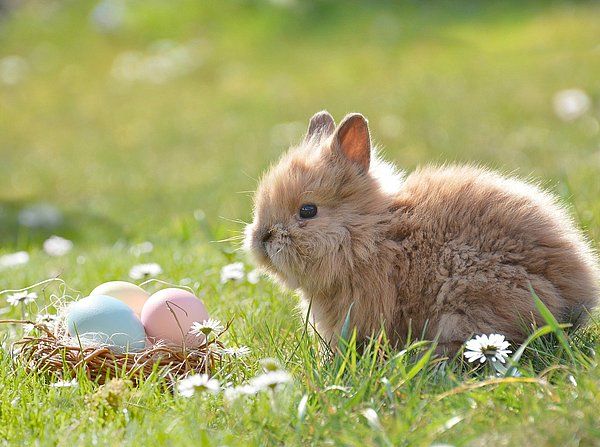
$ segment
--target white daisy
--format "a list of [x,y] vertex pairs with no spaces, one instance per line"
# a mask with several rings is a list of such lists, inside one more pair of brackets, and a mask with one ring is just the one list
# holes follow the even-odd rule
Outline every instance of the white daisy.
[[148,263],[146,264],[139,264],[134,266],[130,269],[129,274],[130,278],[137,280],[146,278],[156,276],[162,273],[163,271],[160,265],[156,263]]
[[505,360],[512,351],[508,349],[509,344],[505,339],[505,335],[495,334],[477,336],[466,343],[464,355],[468,360],[470,362],[478,361],[483,364],[486,360],[493,362],[499,361],[505,364]]
[[233,357],[242,357],[248,355],[251,351],[252,350],[248,347],[243,345],[242,346],[236,347],[226,347],[221,350],[221,354]]
[[250,380],[250,386],[251,386],[259,390],[266,390],[268,389],[273,390],[288,383],[292,381],[291,375],[285,371],[280,370],[276,371],[271,371],[257,376]]
[[201,323],[194,321],[189,332],[197,337],[202,336],[207,336],[214,332],[218,336],[224,329],[224,327],[219,320],[209,318]]
[[277,371],[282,369],[280,364],[279,361],[273,358],[264,358],[260,360],[260,363],[262,367],[265,372]]
[[152,252],[154,248],[152,242],[146,241],[143,242],[133,246],[129,249],[130,253],[137,257],[141,256],[143,254]]
[[225,265],[221,270],[221,275],[220,282],[223,284],[229,281],[239,281],[243,279],[245,274],[243,262],[237,262],[231,264]]
[[259,270],[258,269],[254,269],[247,274],[247,281],[251,284],[256,284],[259,282],[261,274]]
[[255,387],[251,385],[246,384],[235,387],[226,388],[224,392],[224,396],[226,400],[231,401],[235,400],[240,397],[245,396],[255,395],[259,390]]
[[553,102],[554,110],[558,117],[564,121],[571,121],[585,114],[591,108],[591,101],[589,95],[583,90],[576,88],[561,90],[554,95]]
[[62,256],[66,254],[73,249],[73,242],[67,239],[54,235],[47,239],[43,244],[43,249],[48,255],[53,256]]
[[75,378],[70,381],[60,380],[54,383],[50,384],[50,386],[56,388],[77,387],[78,383],[76,378]]
[[0,270],[11,267],[14,267],[26,264],[29,260],[29,254],[24,251],[17,252],[0,256]]
[[195,374],[179,381],[177,389],[180,394],[185,397],[191,397],[196,392],[201,392],[218,393],[220,390],[220,385],[217,379],[210,378],[208,374]]
[[13,294],[7,296],[7,303],[13,306],[17,306],[21,304],[27,305],[34,302],[38,298],[37,293],[24,291]]

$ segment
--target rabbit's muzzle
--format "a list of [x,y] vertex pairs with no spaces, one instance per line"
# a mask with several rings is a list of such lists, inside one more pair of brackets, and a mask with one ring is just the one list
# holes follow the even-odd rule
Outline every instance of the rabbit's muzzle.
[[271,266],[277,266],[277,258],[281,257],[282,253],[289,242],[289,232],[283,224],[278,223],[271,226],[259,226],[253,225],[250,229],[251,250],[258,259],[258,260]]

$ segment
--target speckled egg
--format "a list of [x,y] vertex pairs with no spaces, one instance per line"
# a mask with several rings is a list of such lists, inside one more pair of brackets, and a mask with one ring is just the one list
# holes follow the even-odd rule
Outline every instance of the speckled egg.
[[116,298],[104,295],[96,295],[86,297],[71,304],[67,310],[67,327],[69,335],[73,337],[78,337],[83,341],[88,341],[98,344],[106,345],[118,353],[139,351],[144,349],[146,344],[146,335],[142,323],[129,306]]
[[107,295],[119,299],[132,308],[138,317],[140,316],[142,307],[149,297],[148,293],[140,287],[134,284],[124,281],[110,281],[97,286],[90,294],[90,296],[101,295]]
[[208,319],[208,314],[202,302],[193,294],[185,290],[176,288],[168,288],[159,291],[150,296],[142,308],[141,319],[150,340],[154,342],[163,341],[180,346],[196,347],[200,345],[204,339],[188,333],[193,322],[202,322]]

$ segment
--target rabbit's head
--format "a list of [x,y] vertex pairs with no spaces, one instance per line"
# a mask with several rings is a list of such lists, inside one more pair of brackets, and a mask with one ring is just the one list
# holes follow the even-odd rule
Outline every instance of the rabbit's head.
[[312,116],[305,139],[300,145],[289,150],[263,177],[256,192],[254,220],[246,229],[245,245],[260,265],[290,288],[323,290],[348,277],[367,264],[382,238],[382,218],[391,202],[392,195],[385,191],[385,184],[399,183],[399,177],[391,167],[372,156],[370,135],[367,120],[360,114],[348,114],[336,128],[332,115],[326,112],[320,112]]

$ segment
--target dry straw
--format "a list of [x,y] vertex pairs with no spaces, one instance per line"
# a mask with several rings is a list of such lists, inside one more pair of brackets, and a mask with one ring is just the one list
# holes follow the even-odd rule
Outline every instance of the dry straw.
[[148,378],[154,371],[172,382],[193,372],[211,374],[224,362],[220,352],[224,346],[215,338],[197,348],[188,348],[157,344],[141,352],[115,353],[105,346],[83,346],[75,339],[58,336],[46,325],[27,320],[0,320],[1,323],[28,325],[34,329],[13,345],[13,358],[22,363],[28,372],[35,373],[49,374],[63,380],[75,377],[82,370],[90,380],[101,384],[113,377],[126,377],[135,382]]

